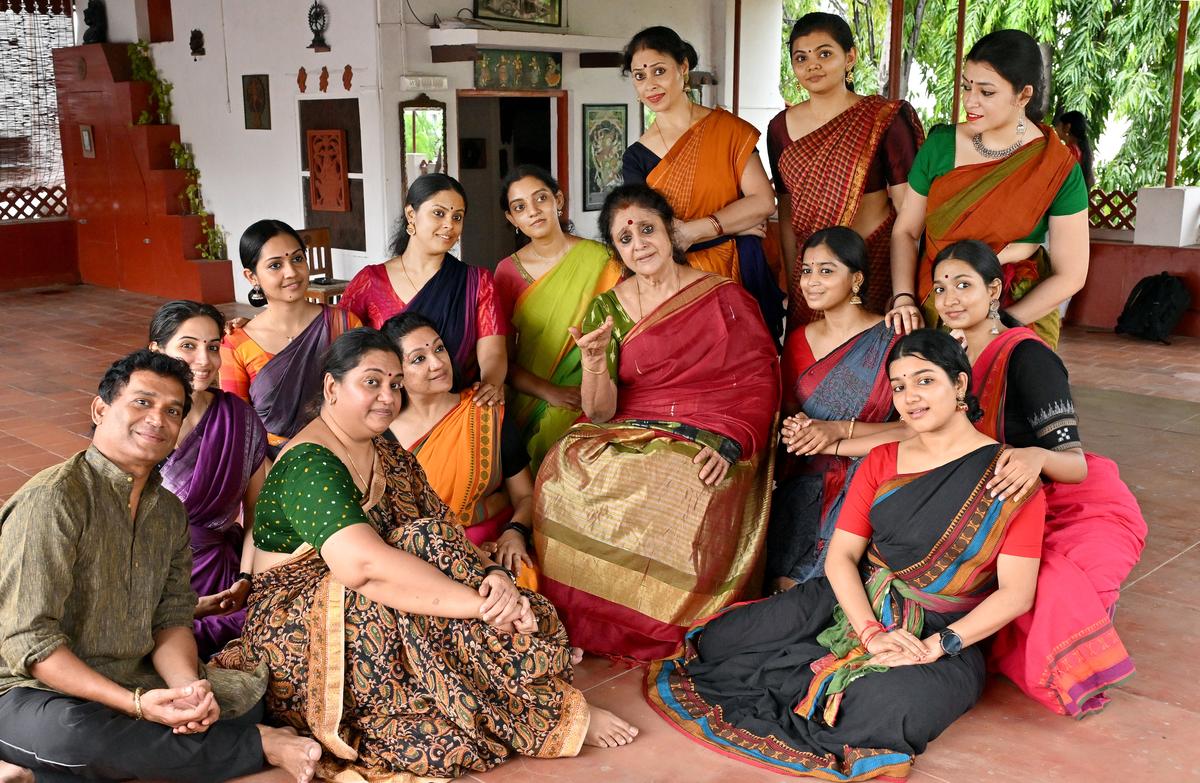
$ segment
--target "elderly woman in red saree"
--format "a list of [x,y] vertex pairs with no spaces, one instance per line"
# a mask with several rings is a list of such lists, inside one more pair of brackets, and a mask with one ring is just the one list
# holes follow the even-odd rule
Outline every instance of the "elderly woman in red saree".
[[540,166],[526,165],[514,167],[501,185],[501,204],[507,220],[531,242],[499,263],[494,271],[500,308],[511,325],[509,382],[516,392],[510,406],[528,450],[531,468],[535,474],[546,452],[578,418],[581,412],[580,387],[583,375],[579,350],[566,330],[580,325],[585,311],[595,296],[613,287],[620,278],[620,268],[605,245],[567,233],[559,221],[565,200],[555,179]]
[[378,330],[392,316],[402,312],[419,312],[432,320],[445,340],[465,384],[480,383],[475,397],[476,404],[500,404],[507,368],[506,325],[497,305],[492,271],[464,263],[449,252],[459,240],[466,217],[466,194],[460,182],[445,174],[423,174],[410,184],[405,197],[403,227],[397,232],[392,249],[393,259],[363,268],[350,282],[337,307],[356,315],[364,324]]
[[694,103],[688,95],[688,74],[698,63],[695,49],[670,28],[657,26],[644,29],[633,37],[624,51],[624,72],[632,76],[639,101],[655,113],[655,119],[640,139],[624,151],[622,180],[627,184],[644,183],[665,195],[677,218],[674,227],[676,240],[686,251],[688,263],[696,269],[729,277],[742,283],[758,303],[764,319],[776,340],[782,335],[783,296],[767,263],[762,244],[766,221],[776,207],[768,177],[754,149],[760,134],[753,126],[720,108],[709,109]]
[[750,296],[731,280],[690,268],[670,236],[673,214],[664,197],[644,185],[623,185],[609,194],[600,217],[601,231],[632,275],[594,301],[581,329],[571,330],[581,348],[583,368],[582,404],[589,421],[575,425],[544,459],[535,492],[534,529],[542,592],[557,605],[574,645],[598,654],[648,660],[670,654],[690,624],[758,588],[750,584],[765,538],[771,480],[773,422],[779,405],[779,374],[773,343]]
[[1002,497],[1021,493],[1041,479],[1046,485],[1047,510],[1043,560],[1033,609],[997,633],[989,663],[1041,704],[1058,713],[1079,717],[1102,708],[1108,700],[1105,692],[1132,674],[1135,667],[1112,622],[1121,585],[1138,561],[1148,529],[1140,509],[1111,459],[1083,451],[1066,370],[1060,358],[1029,328],[1011,325],[1000,309],[1003,273],[994,252],[982,242],[967,240],[950,245],[937,256],[932,274],[934,301],[945,324],[962,332],[973,365],[974,385],[986,415],[975,424],[985,434],[1013,447],[1006,451],[988,488]]
[[[1003,29],[982,37],[965,57],[961,87],[966,116],[964,124],[935,126],[918,154],[908,177],[909,186],[892,232],[893,303],[886,317],[898,332],[937,320],[930,296],[932,260],[948,245],[962,239],[982,239],[996,252],[1004,268],[1004,286],[1000,303],[1016,320],[1028,325],[1052,348],[1057,345],[1060,327],[1059,306],[1084,286],[1088,267],[1088,191],[1078,162],[1048,126],[1035,121],[1031,108],[1040,106],[1044,92],[1042,56],[1036,42],[1024,32]],[[1049,255],[1041,246],[1049,230]],[[918,240],[924,235],[923,251],[918,261]]]
[[530,552],[533,481],[524,445],[506,406],[480,406],[473,404],[474,389],[457,390],[450,355],[433,322],[417,312],[395,315],[384,324],[383,334],[394,344],[402,360],[403,406],[384,437],[395,440],[418,459],[434,491],[449,507],[454,520],[463,527],[469,541],[494,554],[497,561],[515,575],[519,585],[536,591],[538,583]]
[[305,300],[309,275],[304,243],[293,227],[279,220],[264,219],[249,226],[240,239],[239,252],[246,279],[252,284],[249,300],[255,307],[266,307],[265,311],[229,332],[220,345],[220,388],[251,404],[268,432],[268,455],[273,458],[282,446],[308,422],[307,405],[319,392],[321,355],[342,332],[362,324],[352,313]]
[[913,437],[873,449],[856,472],[830,545],[824,576],[764,600],[734,607],[692,629],[677,657],[650,666],[646,681],[650,705],[692,739],[736,759],[779,774],[832,781],[901,780],[908,777],[916,756],[980,698],[986,678],[984,642],[1028,609],[1034,599],[1046,502],[1036,483],[1024,493],[993,496],[983,489],[994,478],[1005,447],[971,427],[980,410],[970,390],[970,368],[961,348],[944,332],[921,330],[899,340],[887,356],[893,403],[912,429]]
[[781,242],[789,283],[789,332],[817,317],[806,304],[797,251],[814,231],[833,225],[850,226],[867,241],[871,286],[864,303],[869,312],[884,313],[891,294],[890,244],[892,227],[916,152],[923,140],[923,131],[914,110],[907,102],[854,94],[851,81],[857,53],[851,29],[842,17],[814,11],[796,21],[789,38],[790,57],[798,86],[807,91],[809,98],[780,112],[767,127],[767,149],[779,205]]
[[[842,454],[835,441],[903,427],[895,419],[884,361],[896,337],[880,316],[863,307],[870,287],[868,245],[853,229],[836,225],[810,234],[801,251],[800,288],[809,309],[824,316],[789,333],[782,360],[784,418],[781,439],[786,451],[778,460],[767,547],[766,581],[775,589],[784,589],[822,575],[829,542],[849,483],[863,455]],[[832,455],[821,451],[834,443]]]

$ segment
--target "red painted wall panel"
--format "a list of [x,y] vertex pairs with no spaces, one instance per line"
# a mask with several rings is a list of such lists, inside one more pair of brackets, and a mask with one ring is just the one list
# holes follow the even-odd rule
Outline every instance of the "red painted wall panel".
[[1088,277],[1084,288],[1071,301],[1067,316],[1067,322],[1092,327],[1112,329],[1132,288],[1142,278],[1165,271],[1182,276],[1192,295],[1192,306],[1176,327],[1175,334],[1200,337],[1200,248],[1194,247],[1179,248],[1100,242],[1092,242]]
[[80,283],[80,276],[77,262],[75,225],[70,219],[41,219],[0,224],[0,290],[13,290],[47,285]]

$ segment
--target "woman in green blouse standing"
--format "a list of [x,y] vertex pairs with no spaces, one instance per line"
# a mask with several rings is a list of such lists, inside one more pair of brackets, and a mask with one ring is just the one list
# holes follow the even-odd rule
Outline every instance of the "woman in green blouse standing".
[[325,749],[318,774],[327,779],[366,780],[389,774],[450,778],[489,769],[514,753],[540,757],[574,756],[584,743],[605,747],[628,744],[637,730],[607,711],[589,706],[571,682],[570,645],[553,607],[541,596],[515,586],[510,575],[472,546],[429,485],[414,456],[381,437],[400,409],[403,380],[401,359],[388,339],[372,329],[355,329],[336,340],[326,359],[319,416],[288,442],[263,486],[256,517],[254,575],[243,636],[219,654],[215,665],[250,671],[265,662],[270,668],[267,708],[273,719],[315,737]]

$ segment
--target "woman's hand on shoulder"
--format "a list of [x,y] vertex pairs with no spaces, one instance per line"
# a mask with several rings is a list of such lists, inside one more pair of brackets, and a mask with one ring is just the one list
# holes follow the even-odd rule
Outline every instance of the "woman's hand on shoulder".
[[699,478],[705,485],[716,486],[725,478],[731,464],[716,451],[705,445],[697,454],[692,463],[701,465],[699,472]]
[[998,459],[993,477],[986,486],[992,496],[1002,501],[1010,497],[1022,496],[1033,488],[1039,480],[1047,459],[1048,453],[1045,449],[1037,447],[1007,448]]
[[227,320],[225,323],[224,334],[227,336],[231,334],[238,329],[243,328],[251,319],[239,316]]
[[896,334],[907,334],[924,326],[924,320],[920,309],[916,304],[915,298],[908,294],[907,298],[902,297],[884,316],[884,320]]
[[484,407],[491,407],[504,404],[505,398],[505,394],[503,385],[499,386],[485,382],[478,382],[473,385],[474,392],[473,401],[477,406]]
[[580,328],[572,326],[568,328],[569,334],[580,349],[581,355],[581,362],[585,371],[594,374],[607,374],[607,363],[606,350],[613,331],[614,323],[612,317],[608,316],[601,325],[586,334],[582,334]]

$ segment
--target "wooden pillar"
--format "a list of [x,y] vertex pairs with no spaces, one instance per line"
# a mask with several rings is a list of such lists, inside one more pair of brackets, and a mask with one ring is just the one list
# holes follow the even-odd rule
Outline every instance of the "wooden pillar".
[[1173,90],[1169,131],[1168,152],[1166,168],[1166,187],[1174,187],[1176,178],[1182,91],[1187,30],[1190,3],[1185,0],[1180,3],[1179,22],[1177,34]]
[[891,5],[890,30],[891,46],[889,52],[887,95],[889,99],[896,100],[907,97],[899,94],[901,81],[902,54],[903,40],[905,0],[892,0]]
[[964,51],[965,19],[966,11],[966,0],[958,0],[958,8],[956,38],[955,69],[953,92],[952,112],[949,122],[954,125],[958,122],[961,96],[960,86],[962,81],[962,70]]

